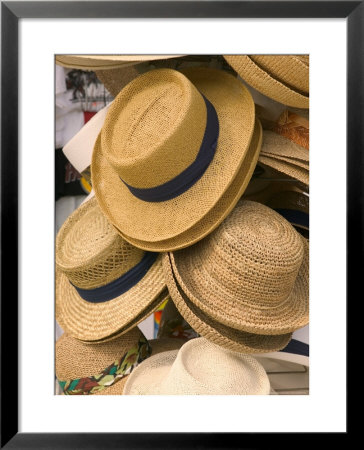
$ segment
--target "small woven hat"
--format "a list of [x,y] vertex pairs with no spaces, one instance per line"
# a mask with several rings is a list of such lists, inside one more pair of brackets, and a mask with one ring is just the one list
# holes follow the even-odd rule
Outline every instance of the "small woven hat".
[[70,68],[95,71],[96,70],[114,69],[133,65],[155,60],[174,58],[181,56],[182,55],[56,55],[55,60],[56,64],[60,65],[67,68]]
[[251,143],[245,159],[240,168],[236,176],[224,194],[214,206],[202,219],[189,229],[175,237],[161,241],[155,242],[150,242],[134,239],[119,232],[127,241],[140,248],[150,251],[161,252],[180,249],[191,245],[197,242],[207,235],[220,224],[231,211],[246,189],[256,166],[262,141],[262,128],[260,123],[257,119]]
[[139,329],[135,327],[124,335],[110,342],[102,344],[85,344],[65,334],[56,341],[56,375],[59,383],[65,395],[85,395],[89,394],[104,395],[121,395],[128,376],[137,365],[152,354],[178,349],[185,341],[178,339],[161,339],[148,342]]
[[123,329],[127,330],[132,322],[134,326],[141,321],[158,307],[161,301],[161,295],[165,289],[165,285],[160,255],[143,251],[126,242],[113,228],[102,213],[94,196],[70,215],[59,231],[56,241],[56,319],[63,329],[72,337],[86,341],[99,341],[119,333]]
[[170,257],[171,253],[165,253],[163,257],[163,267],[169,292],[173,301],[181,314],[188,324],[198,333],[210,341],[226,349],[242,353],[248,353],[252,354],[276,351],[283,349],[291,341],[292,333],[280,335],[261,335],[254,333],[244,332],[228,326],[214,319],[196,306],[196,304],[188,298],[186,294],[178,283],[174,274]]
[[309,64],[295,55],[224,55],[225,59],[238,74],[243,79],[254,88],[263,94],[285,105],[305,109],[309,108],[308,84],[309,82]]
[[279,214],[265,205],[245,200],[240,202],[218,229],[202,241],[187,249],[169,253],[174,275],[187,296],[198,308],[217,321],[238,330],[263,335],[280,335],[288,333],[307,325],[309,318],[309,292],[308,288],[309,274],[309,260],[308,243],[293,227],[290,223]]
[[217,203],[226,192],[239,172],[249,150],[253,135],[255,123],[254,103],[248,90],[233,76],[223,71],[204,68],[192,68],[179,72],[169,69],[152,70],[136,78],[123,89],[114,101],[108,112],[98,144],[94,149],[91,168],[92,182],[99,205],[109,220],[125,237],[146,242],[158,242],[174,238],[197,224]]
[[270,395],[270,383],[267,375],[262,365],[252,356],[244,355],[229,351],[215,345],[203,338],[196,338],[187,342],[178,350],[161,353],[151,357],[133,371],[125,384],[123,395]]

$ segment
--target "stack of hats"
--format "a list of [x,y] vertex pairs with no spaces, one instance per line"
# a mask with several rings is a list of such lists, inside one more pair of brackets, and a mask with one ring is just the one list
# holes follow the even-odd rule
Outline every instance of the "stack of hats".
[[[299,188],[279,187],[274,178],[263,180],[262,201],[249,198],[260,167],[280,171],[308,186],[308,127],[302,131],[305,121],[289,112],[274,126],[258,118],[250,89],[231,71],[199,67],[179,69],[161,68],[133,74],[111,104],[99,119],[89,123],[87,136],[92,136],[91,182],[95,195],[71,214],[59,231],[56,241],[56,319],[66,333],[56,343],[56,375],[64,394],[183,394],[196,395],[217,394],[272,395],[268,376],[254,355],[282,350],[290,343],[293,332],[309,323],[309,264],[308,241],[303,230],[308,232],[308,199]],[[264,93],[289,106],[308,108],[308,60],[297,56],[258,56],[224,57],[242,78]],[[113,73],[145,61],[146,57],[63,56],[57,57],[57,62],[107,71],[112,84]],[[169,318],[160,322],[169,334],[148,342],[137,326],[168,298]]]

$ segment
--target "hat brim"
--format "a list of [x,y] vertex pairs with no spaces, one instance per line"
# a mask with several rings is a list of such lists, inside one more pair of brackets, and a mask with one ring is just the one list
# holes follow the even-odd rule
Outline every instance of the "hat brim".
[[266,153],[272,157],[277,156],[285,157],[290,158],[304,162],[309,163],[309,150],[299,145],[287,138],[278,134],[273,131],[268,130],[264,130],[264,133],[261,151],[262,153]]
[[167,253],[163,255],[163,269],[165,274],[167,286],[172,299],[180,313],[193,329],[208,340],[220,346],[233,351],[250,354],[262,353],[281,350],[288,344],[292,337],[291,333],[270,336],[257,334],[241,331],[227,326],[215,320],[200,309],[188,298],[186,294],[179,285],[174,273],[170,258],[170,254]]
[[[176,280],[188,297],[197,307],[216,320],[228,326],[242,331],[264,335],[280,335],[292,332],[308,324],[309,320],[309,246],[307,240],[300,235],[304,249],[303,258],[294,286],[289,296],[278,305],[273,308],[260,308],[238,303],[232,298],[227,298],[226,294],[220,301],[212,301],[220,295],[216,281],[206,269],[199,248],[194,247],[174,253],[169,253],[169,257]],[[194,278],[197,266],[200,275],[197,284]],[[163,262],[163,270],[165,266]]]
[[121,328],[125,327],[138,316],[143,321],[144,313],[147,309],[150,314],[149,306],[155,301],[165,288],[165,282],[161,262],[160,255],[143,278],[134,286],[125,293],[115,299],[101,303],[90,303],[81,298],[76,290],[69,281],[66,275],[56,269],[56,318],[62,328],[71,336],[77,339],[88,341],[98,341],[118,332]]
[[183,55],[56,55],[55,59],[55,63],[64,67],[84,70],[113,69],[129,66],[155,60],[160,60],[180,57]]
[[181,71],[215,107],[219,121],[219,136],[214,158],[200,179],[189,189],[179,196],[165,202],[146,202],[135,197],[121,180],[104,155],[101,146],[100,138],[96,141],[91,166],[93,187],[100,207],[110,222],[123,234],[133,239],[150,242],[158,242],[175,237],[187,230],[200,221],[216,204],[227,190],[237,175],[248,152],[253,135],[255,120],[255,108],[253,100],[247,88],[239,81],[227,72],[203,68],[194,68]]
[[260,92],[270,98],[277,101],[282,104],[297,108],[308,109],[309,107],[309,97],[301,94],[276,79],[267,72],[263,70],[247,55],[224,55],[224,57],[229,64],[247,83]]
[[[162,339],[156,339],[149,341],[149,343],[152,349],[152,353],[150,357],[142,362],[145,362],[151,357],[158,354],[162,354],[163,359],[163,353],[169,353],[172,351],[178,352],[179,348],[186,342],[182,339],[172,338],[164,338]],[[94,394],[95,395],[123,395],[124,388],[131,374],[123,378],[119,381],[113,385]],[[137,366],[132,373],[136,371],[139,366]]]
[[299,181],[305,185],[309,187],[309,171],[294,164],[283,161],[273,157],[263,156],[265,155],[260,154],[259,158],[259,162],[267,166],[269,166],[278,171],[286,175]]
[[263,133],[261,123],[256,118],[256,122],[252,139],[248,152],[238,172],[233,181],[226,191],[216,204],[201,220],[189,229],[173,238],[157,242],[148,242],[131,238],[117,230],[122,236],[126,240],[135,246],[144,250],[160,252],[176,250],[189,246],[197,242],[213,231],[228,215],[241,197],[250,181],[257,163],[262,143]]

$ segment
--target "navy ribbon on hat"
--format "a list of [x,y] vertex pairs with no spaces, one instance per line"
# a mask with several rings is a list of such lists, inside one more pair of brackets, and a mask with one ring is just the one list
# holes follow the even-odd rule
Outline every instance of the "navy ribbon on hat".
[[281,215],[287,220],[291,223],[304,228],[309,228],[309,215],[306,213],[302,211],[287,209],[278,209],[280,208],[274,210],[279,213]]
[[131,193],[136,197],[147,202],[160,202],[172,199],[180,195],[186,191],[200,179],[210,164],[215,154],[219,133],[219,123],[217,114],[213,105],[203,95],[207,110],[207,118],[205,131],[201,146],[194,162],[174,178],[161,185],[150,188],[136,188],[129,185],[123,180],[121,180],[128,188]]
[[100,303],[114,299],[123,294],[138,283],[146,274],[157,258],[158,253],[150,252],[146,252],[141,261],[120,277],[105,285],[94,289],[83,289],[76,286],[71,283],[75,288],[80,296],[85,300],[92,303]]
[[291,340],[286,347],[279,351],[283,352],[295,354],[309,357],[309,345],[303,342],[299,341],[295,339],[291,339]]

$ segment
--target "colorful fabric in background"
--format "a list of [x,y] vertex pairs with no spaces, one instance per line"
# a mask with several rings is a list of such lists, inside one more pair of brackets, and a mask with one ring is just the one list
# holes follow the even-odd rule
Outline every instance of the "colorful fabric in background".
[[157,338],[162,315],[164,309],[168,301],[168,299],[166,299],[154,313],[154,338]]
[[199,337],[199,334],[195,331],[192,328],[185,320],[179,312],[170,298],[164,307],[161,317],[159,326],[156,338],[171,338],[190,339],[194,338]]
[[65,395],[82,395],[93,394],[109,387],[127,375],[131,373],[134,368],[145,359],[151,355],[151,348],[148,342],[145,338],[141,338],[136,346],[131,349],[118,360],[114,362],[100,373],[94,376],[81,378],[73,380],[59,381],[59,384]]

